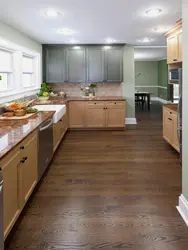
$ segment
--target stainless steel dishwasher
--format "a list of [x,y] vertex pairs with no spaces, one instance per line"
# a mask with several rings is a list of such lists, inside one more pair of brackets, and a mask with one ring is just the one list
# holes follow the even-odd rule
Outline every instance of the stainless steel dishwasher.
[[38,172],[39,180],[40,180],[49,164],[53,156],[53,118],[50,118],[41,125],[38,130]]
[[3,180],[1,168],[0,169],[0,250],[4,250],[4,233],[3,218]]

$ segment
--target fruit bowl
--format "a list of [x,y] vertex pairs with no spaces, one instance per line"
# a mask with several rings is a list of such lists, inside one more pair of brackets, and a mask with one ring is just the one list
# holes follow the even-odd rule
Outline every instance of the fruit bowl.
[[37,99],[41,102],[47,102],[45,101],[49,100],[49,96],[37,96]]

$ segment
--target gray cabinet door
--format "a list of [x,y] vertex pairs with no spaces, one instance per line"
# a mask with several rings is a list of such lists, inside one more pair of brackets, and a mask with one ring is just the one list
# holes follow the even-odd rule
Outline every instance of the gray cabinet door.
[[45,48],[46,60],[46,82],[49,83],[60,83],[64,82],[65,78],[65,57],[64,48],[62,47],[52,46],[51,48],[50,46]]
[[73,83],[76,82],[85,82],[86,80],[86,63],[85,52],[85,48],[76,49],[74,48],[67,48],[66,53],[66,80]]
[[104,80],[104,49],[99,47],[90,47],[92,48],[87,48],[87,82],[103,82]]
[[117,48],[111,47],[111,48],[106,50],[105,53],[105,81],[108,82],[122,82],[123,78],[123,71],[122,73],[123,67],[123,52],[122,48]]

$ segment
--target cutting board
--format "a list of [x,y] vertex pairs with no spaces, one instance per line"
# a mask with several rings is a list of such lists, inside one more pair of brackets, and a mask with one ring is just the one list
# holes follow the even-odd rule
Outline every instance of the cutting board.
[[3,117],[1,114],[0,116],[0,120],[20,120],[27,119],[31,118],[38,113],[37,111],[37,113],[33,113],[27,114],[24,116],[19,116],[21,117],[16,116],[10,117]]

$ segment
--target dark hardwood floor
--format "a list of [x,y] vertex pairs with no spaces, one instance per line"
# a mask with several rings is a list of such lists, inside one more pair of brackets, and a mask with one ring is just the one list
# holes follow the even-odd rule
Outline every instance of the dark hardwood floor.
[[7,250],[24,249],[89,250],[121,250],[125,249],[138,250],[188,250],[188,229],[176,209],[178,197],[181,193],[181,170],[178,153],[169,146],[162,138],[162,128],[161,105],[153,103],[150,114],[137,109],[138,125],[127,126],[127,131],[69,132],[60,146],[49,169],[30,200],[7,242]]

